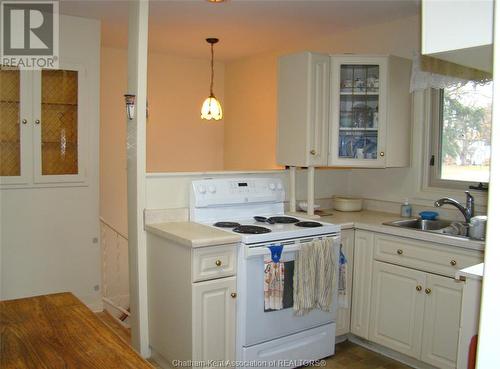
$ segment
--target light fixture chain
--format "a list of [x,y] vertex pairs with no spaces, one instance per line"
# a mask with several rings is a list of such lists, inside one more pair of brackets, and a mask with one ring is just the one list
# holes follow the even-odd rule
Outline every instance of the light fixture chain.
[[214,71],[214,45],[215,44],[211,43],[211,75],[210,92],[210,96],[213,96],[213,89]]

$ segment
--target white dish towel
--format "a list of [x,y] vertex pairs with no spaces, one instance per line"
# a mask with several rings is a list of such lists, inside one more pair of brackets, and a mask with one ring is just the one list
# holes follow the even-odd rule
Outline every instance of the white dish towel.
[[337,262],[333,247],[334,240],[331,237],[302,244],[297,252],[295,260],[294,279],[294,311],[296,315],[303,315],[316,308],[326,311],[330,311],[333,295],[335,288]]

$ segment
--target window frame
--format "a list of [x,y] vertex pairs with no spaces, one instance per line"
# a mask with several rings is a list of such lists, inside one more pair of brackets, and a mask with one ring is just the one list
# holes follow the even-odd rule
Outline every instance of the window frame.
[[[481,182],[475,182],[455,180],[443,179],[441,177],[442,135],[443,113],[442,105],[443,105],[444,89],[431,89],[431,120],[429,129],[430,139],[429,155],[427,164],[429,169],[428,186],[433,187],[463,190],[469,190],[470,186],[476,186]],[[482,182],[486,184],[490,182]],[[432,166],[432,161],[434,162]]]

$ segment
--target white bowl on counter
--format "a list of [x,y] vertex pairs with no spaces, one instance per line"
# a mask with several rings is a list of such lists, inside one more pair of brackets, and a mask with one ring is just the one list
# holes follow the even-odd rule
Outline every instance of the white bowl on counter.
[[348,212],[352,212],[361,211],[363,206],[363,199],[359,198],[350,197],[344,196],[334,196],[333,203],[334,209],[339,211]]

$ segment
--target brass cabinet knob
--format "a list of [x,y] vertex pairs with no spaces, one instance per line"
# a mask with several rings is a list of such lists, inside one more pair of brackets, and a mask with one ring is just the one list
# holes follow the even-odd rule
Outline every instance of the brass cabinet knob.
[[433,291],[429,288],[426,288],[425,291],[426,294],[429,294]]
[[233,298],[236,298],[237,297],[237,293],[234,292],[229,295]]
[[312,155],[316,155],[316,150],[312,149],[314,150],[310,150],[310,154]]
[[36,125],[40,124],[40,120],[38,118],[36,121],[35,119],[35,124],[38,124]]
[[383,157],[385,156],[385,152],[380,152],[380,156]]
[[454,266],[458,265],[457,264],[456,260],[451,260],[450,263],[450,265]]
[[398,249],[397,252],[398,255],[402,255],[403,254],[403,250],[402,249]]
[[222,261],[220,260],[216,260],[215,263],[216,266],[221,266],[222,265]]
[[422,286],[421,285],[417,285],[416,288],[416,290],[420,292],[422,290]]
[[27,124],[27,119],[22,119],[21,123],[22,121],[22,124]]

